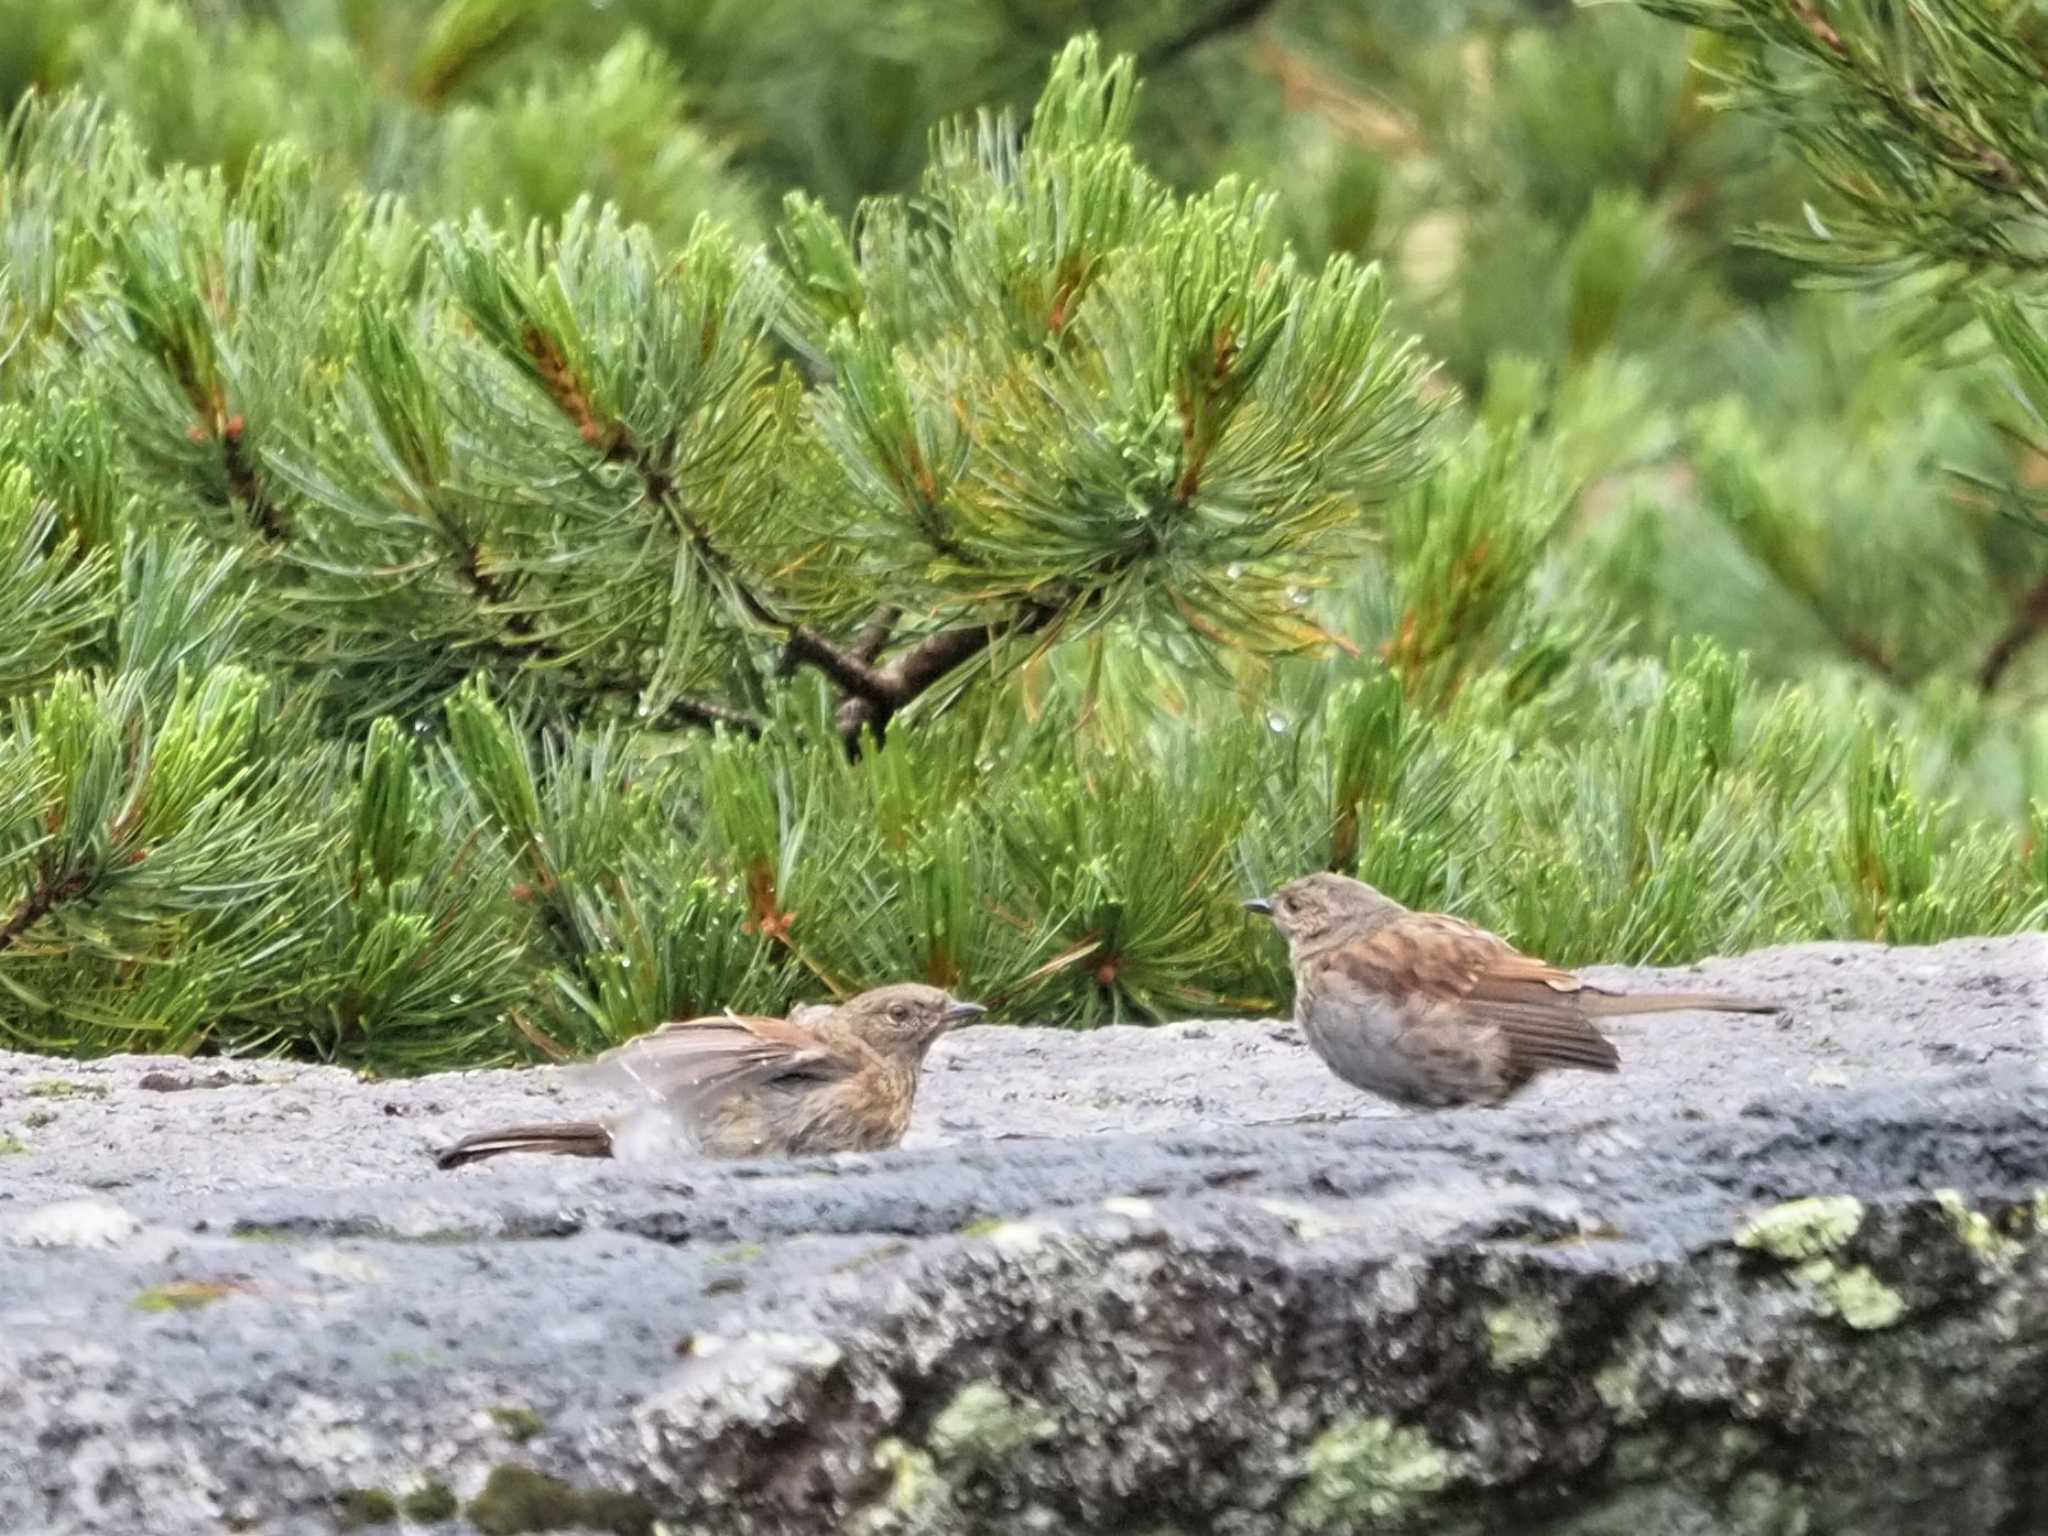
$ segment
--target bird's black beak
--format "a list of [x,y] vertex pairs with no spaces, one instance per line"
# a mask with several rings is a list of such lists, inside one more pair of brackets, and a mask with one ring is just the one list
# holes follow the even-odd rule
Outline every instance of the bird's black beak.
[[1262,916],[1271,917],[1273,913],[1273,904],[1269,898],[1259,897],[1242,902],[1243,908],[1247,911]]
[[978,1003],[965,1001],[954,1001],[947,1006],[942,1015],[943,1021],[950,1026],[981,1016],[986,1012],[986,1008]]

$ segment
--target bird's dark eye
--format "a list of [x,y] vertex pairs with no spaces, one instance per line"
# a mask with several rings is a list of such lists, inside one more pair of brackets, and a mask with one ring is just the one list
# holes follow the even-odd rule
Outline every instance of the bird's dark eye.
[[909,1010],[906,1005],[900,1003],[890,1006],[889,1015],[894,1022],[900,1023],[907,1022],[909,1015]]

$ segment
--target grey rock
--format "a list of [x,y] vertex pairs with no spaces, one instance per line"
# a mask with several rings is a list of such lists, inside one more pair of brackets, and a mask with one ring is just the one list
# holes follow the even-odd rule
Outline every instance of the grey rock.
[[1669,973],[1595,973],[1645,987],[1684,979],[1792,1002],[1781,1019],[1689,1014],[1614,1023],[1622,1076],[1558,1075],[1509,1108],[1416,1118],[1367,1102],[1328,1075],[1277,1020],[1090,1032],[982,1026],[941,1043],[909,1144],[870,1158],[648,1168],[510,1158],[443,1175],[428,1154],[466,1130],[605,1107],[552,1070],[367,1083],[334,1068],[122,1058],[84,1064],[0,1055],[0,1191],[0,1530],[12,1536],[372,1529],[778,1532],[1526,1531],[1544,1536],[2021,1536],[2048,1529],[2048,1090],[2042,1067],[2048,940],[2029,937],[1906,950],[1806,945]]

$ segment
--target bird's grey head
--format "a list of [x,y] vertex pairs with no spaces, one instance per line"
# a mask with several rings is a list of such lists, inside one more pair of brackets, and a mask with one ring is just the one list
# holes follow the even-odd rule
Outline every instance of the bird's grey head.
[[945,1030],[985,1012],[980,1004],[960,1001],[939,988],[917,983],[903,983],[880,987],[858,994],[843,1004],[838,1011],[846,1024],[877,1050],[920,1056]]
[[1295,950],[1313,948],[1375,931],[1405,909],[1366,883],[1337,873],[1319,872],[1297,878],[1278,888],[1271,896],[1244,902],[1247,910],[1269,917]]

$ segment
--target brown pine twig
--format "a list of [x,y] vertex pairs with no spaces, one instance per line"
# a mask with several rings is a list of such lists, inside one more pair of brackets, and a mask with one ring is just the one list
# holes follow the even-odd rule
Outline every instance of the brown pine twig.
[[1977,680],[1980,691],[1986,693],[1995,691],[2022,650],[2048,628],[2048,577],[2044,577],[2023,596],[2013,622],[1990,649],[1980,667]]

